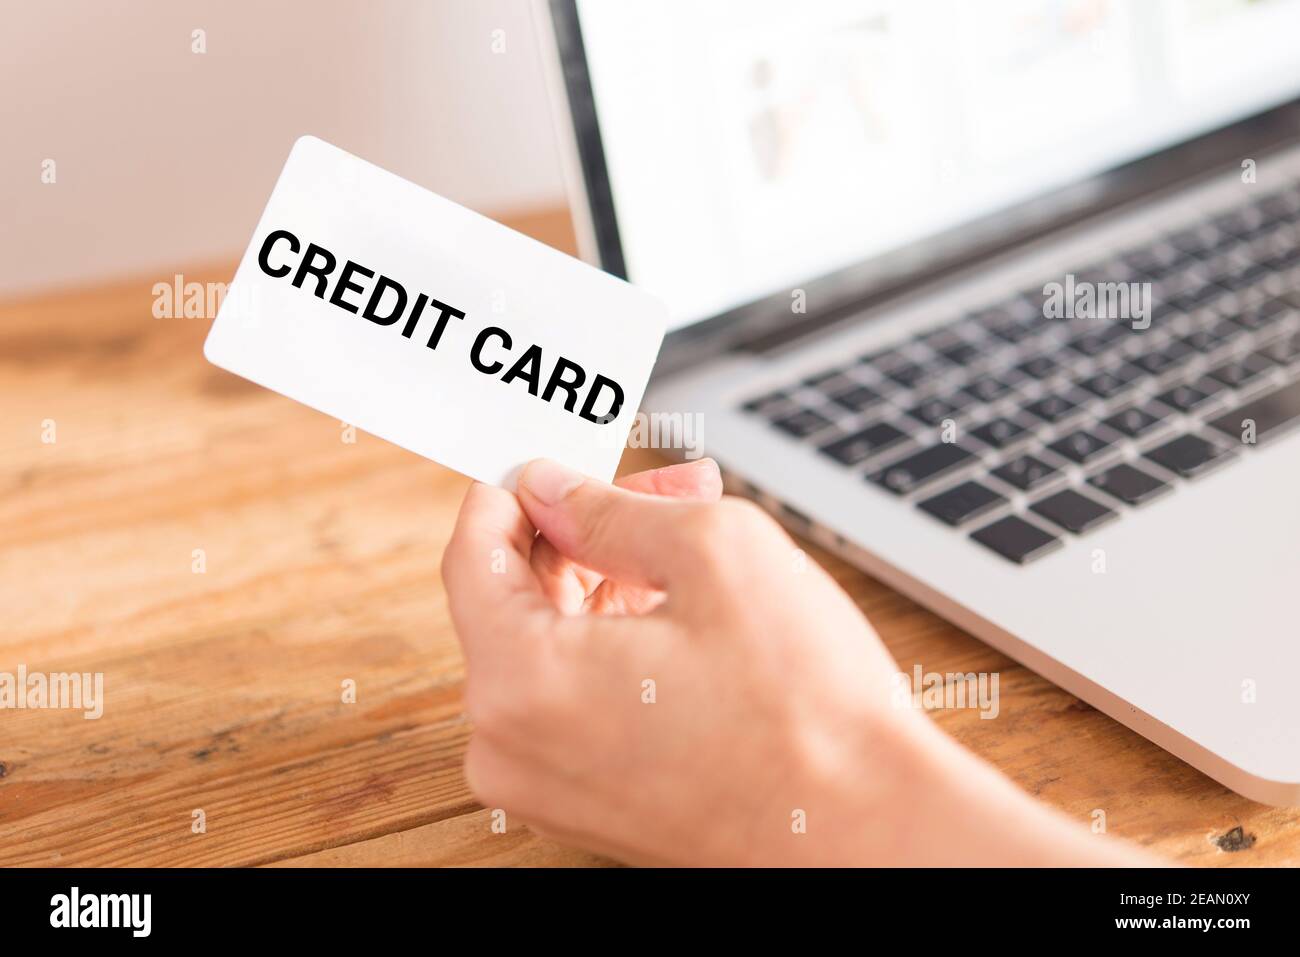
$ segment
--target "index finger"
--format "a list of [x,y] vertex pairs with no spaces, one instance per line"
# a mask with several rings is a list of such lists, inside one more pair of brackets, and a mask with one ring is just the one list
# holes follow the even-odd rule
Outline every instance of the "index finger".
[[701,458],[693,461],[674,464],[630,474],[616,478],[613,484],[627,490],[662,496],[707,501],[717,501],[723,493],[723,484],[717,463],[712,458]]
[[[722,496],[723,485],[717,464],[710,457],[629,474],[616,478],[613,484],[626,490],[677,498],[716,501]],[[571,606],[579,606],[604,580],[602,576],[571,561],[559,553],[546,538],[537,538],[530,556],[530,563],[553,603],[561,609]],[[568,587],[576,581],[576,588]]]
[[452,619],[468,659],[494,643],[510,640],[545,617],[552,618],[556,615],[530,567],[529,558],[536,533],[515,495],[506,490],[474,482],[466,493],[454,531],[442,557],[442,574]]

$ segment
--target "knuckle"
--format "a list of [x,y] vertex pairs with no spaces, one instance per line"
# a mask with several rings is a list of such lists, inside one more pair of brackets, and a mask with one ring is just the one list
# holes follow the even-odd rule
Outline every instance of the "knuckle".
[[697,532],[700,542],[706,549],[720,546],[729,552],[738,544],[752,541],[771,531],[772,521],[756,504],[747,499],[728,497],[704,507],[702,519],[698,524]]
[[693,550],[703,572],[714,576],[724,574],[736,567],[738,558],[743,556],[756,557],[783,537],[784,533],[771,517],[752,501],[743,498],[727,497],[716,503],[702,506],[691,532]]
[[500,755],[490,744],[476,736],[471,739],[467,749],[464,764],[464,775],[467,786],[476,799],[485,806],[490,807],[506,803],[507,793],[506,770]]
[[750,533],[775,527],[775,523],[768,513],[750,499],[732,496],[727,496],[716,503],[716,507],[727,516],[726,520],[737,533]]

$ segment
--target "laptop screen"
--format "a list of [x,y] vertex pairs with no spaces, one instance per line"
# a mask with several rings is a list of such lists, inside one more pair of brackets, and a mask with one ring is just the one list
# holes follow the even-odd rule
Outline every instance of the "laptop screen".
[[675,330],[1026,200],[1295,97],[1300,90],[1300,0],[882,0],[821,0],[795,4],[772,0],[578,0],[577,8],[627,276],[668,302]]

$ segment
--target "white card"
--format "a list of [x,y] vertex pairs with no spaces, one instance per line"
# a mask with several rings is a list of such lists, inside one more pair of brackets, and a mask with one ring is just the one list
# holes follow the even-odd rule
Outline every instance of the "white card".
[[629,284],[532,240],[312,136],[296,141],[204,345],[209,362],[483,482],[513,489],[518,471],[532,458],[549,457],[595,478],[612,480],[661,343],[667,319],[666,306]]

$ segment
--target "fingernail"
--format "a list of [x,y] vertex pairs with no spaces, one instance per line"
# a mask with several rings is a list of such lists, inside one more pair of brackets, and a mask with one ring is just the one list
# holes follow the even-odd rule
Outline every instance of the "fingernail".
[[689,464],[693,480],[702,486],[720,486],[722,482],[720,469],[716,461],[711,458],[702,458]]
[[519,484],[545,505],[556,505],[583,483],[584,476],[556,462],[541,458],[529,464],[520,476]]

